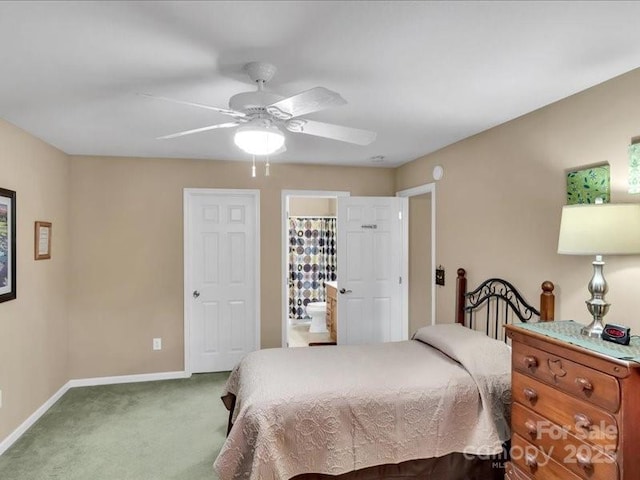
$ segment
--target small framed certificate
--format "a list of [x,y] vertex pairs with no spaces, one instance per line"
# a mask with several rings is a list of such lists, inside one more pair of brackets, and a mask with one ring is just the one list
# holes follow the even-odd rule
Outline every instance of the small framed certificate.
[[35,221],[35,260],[50,259],[51,257],[51,240],[52,226],[51,222]]

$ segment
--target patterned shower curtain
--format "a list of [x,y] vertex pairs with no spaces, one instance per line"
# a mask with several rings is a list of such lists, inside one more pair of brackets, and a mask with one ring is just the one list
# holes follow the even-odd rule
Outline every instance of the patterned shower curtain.
[[325,301],[325,292],[324,281],[333,281],[337,280],[336,227],[336,219],[324,217],[310,218],[302,218],[290,217],[289,222],[289,312],[290,318],[298,320],[307,318],[304,307],[311,301]]

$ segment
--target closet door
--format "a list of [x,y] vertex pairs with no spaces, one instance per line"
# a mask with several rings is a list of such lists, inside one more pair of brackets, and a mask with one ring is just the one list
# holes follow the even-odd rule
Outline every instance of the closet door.
[[247,190],[186,189],[185,195],[185,361],[187,370],[193,373],[231,370],[243,356],[259,347],[259,242],[258,213],[259,192]]

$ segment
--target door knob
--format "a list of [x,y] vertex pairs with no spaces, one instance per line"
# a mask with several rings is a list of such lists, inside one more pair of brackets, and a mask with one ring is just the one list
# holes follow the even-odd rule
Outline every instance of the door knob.
[[193,294],[193,298],[198,298],[200,296],[200,292],[196,290],[194,290],[192,296]]
[[344,288],[342,288],[338,291],[342,294],[345,294],[352,293],[352,290],[348,290]]

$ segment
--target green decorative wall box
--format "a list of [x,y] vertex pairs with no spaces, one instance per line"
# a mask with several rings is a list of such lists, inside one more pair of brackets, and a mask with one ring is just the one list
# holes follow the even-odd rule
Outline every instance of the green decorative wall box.
[[629,159],[628,184],[628,193],[635,194],[640,193],[640,143],[636,143],[629,145],[628,150]]
[[596,203],[596,198],[601,198],[603,203],[610,203],[610,165],[602,165],[600,166],[587,168],[570,172],[567,173],[567,204]]

